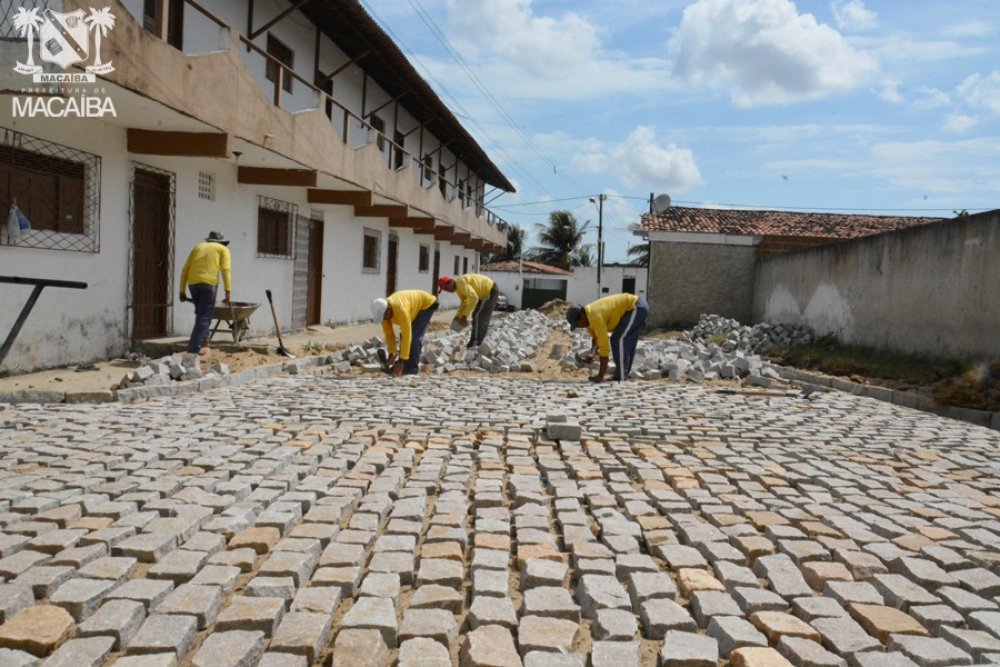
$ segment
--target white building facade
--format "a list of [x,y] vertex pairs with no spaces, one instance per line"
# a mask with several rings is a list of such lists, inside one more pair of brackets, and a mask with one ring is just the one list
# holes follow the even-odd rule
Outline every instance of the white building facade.
[[[499,250],[506,242],[504,227],[482,205],[487,192],[514,188],[360,5],[344,0],[313,0],[306,4],[271,0],[99,0],[116,20],[100,37],[102,64],[113,67],[91,84],[42,95],[32,76],[12,69],[28,60],[28,39],[0,41],[0,109],[0,210],[5,218],[15,202],[32,226],[21,233],[0,232],[0,275],[87,282],[87,290],[45,289],[2,367],[18,372],[115,356],[127,351],[135,341],[189,333],[194,309],[178,300],[180,270],[191,247],[215,230],[231,239],[233,300],[263,304],[251,318],[251,335],[273,332],[264,291],[271,289],[282,328],[370,320],[369,301],[398,289],[436,290],[437,276],[478,270],[480,253]],[[96,30],[91,30],[88,59],[65,68],[41,58],[45,21],[91,9],[85,1],[40,2],[31,59],[47,73],[81,73],[96,60]],[[111,100],[116,114],[99,117],[53,117],[25,111],[29,100],[85,96]],[[9,330],[31,289],[0,283],[0,335]],[[26,36],[7,13],[0,31],[4,37]]]

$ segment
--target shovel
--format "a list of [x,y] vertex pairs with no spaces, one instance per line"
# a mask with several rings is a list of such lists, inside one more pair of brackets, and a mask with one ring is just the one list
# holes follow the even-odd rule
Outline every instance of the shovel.
[[272,298],[271,290],[266,290],[266,293],[270,306],[279,344],[277,351],[278,354],[291,358],[295,358],[295,356],[288,350],[284,347],[274,305]]

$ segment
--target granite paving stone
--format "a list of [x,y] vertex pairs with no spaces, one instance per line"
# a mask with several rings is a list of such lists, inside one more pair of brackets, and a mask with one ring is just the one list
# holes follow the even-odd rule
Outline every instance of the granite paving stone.
[[[124,667],[259,663],[265,667],[356,664],[565,665],[716,664],[836,666],[969,664],[1000,660],[1000,513],[997,432],[839,391],[767,400],[660,380],[603,385],[553,383],[527,376],[435,373],[397,380],[311,370],[140,402],[7,406],[0,428],[0,644],[4,666],[26,664],[55,652],[87,665],[117,660]],[[36,653],[5,645],[25,611],[47,607],[62,620],[34,634]],[[442,340],[453,333],[434,332],[425,346],[428,371],[446,365]],[[492,364],[508,367],[498,342],[505,325],[498,323],[485,344]],[[539,328],[524,343],[564,326],[559,321],[525,310]],[[571,424],[575,439],[547,437],[550,424]],[[641,357],[639,374],[659,375],[659,360]],[[368,347],[346,352],[361,364]]]

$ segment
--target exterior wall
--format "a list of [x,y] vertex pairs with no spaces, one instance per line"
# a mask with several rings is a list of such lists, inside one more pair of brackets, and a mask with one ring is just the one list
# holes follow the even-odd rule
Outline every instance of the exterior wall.
[[[517,272],[483,272],[483,274],[494,280],[502,294],[508,298],[508,302],[518,309],[522,308],[522,303],[523,281],[521,275]],[[529,276],[533,274],[523,274]]]
[[[128,230],[126,222],[129,205],[129,165],[125,152],[125,131],[105,124],[74,120],[19,119],[10,124],[18,131],[101,156],[99,233],[100,253],[0,246],[3,275],[88,282],[86,290],[45,288],[3,363],[4,370],[24,370],[73,364],[121,354],[125,347],[125,295],[127,290]],[[31,292],[32,287],[4,284],[0,288],[0,335],[6,337]]]
[[750,321],[755,257],[753,245],[658,241],[652,237],[650,266],[648,272],[648,301],[650,308],[649,327],[694,324],[702,313],[718,314],[745,322]]
[[567,295],[567,300],[574,303],[586,304],[606,295],[621,293],[625,276],[635,278],[635,293],[642,298],[647,298],[647,286],[648,270],[644,267],[639,267],[619,265],[604,265],[602,272],[602,286],[606,291],[602,295],[598,295],[596,272],[596,267],[574,267],[572,276],[568,278]]
[[1000,210],[948,221],[763,259],[757,269],[753,311],[753,321],[805,322],[822,334],[831,333],[843,341],[869,347],[943,358],[995,357],[997,353],[997,332],[1000,328],[1000,274]]

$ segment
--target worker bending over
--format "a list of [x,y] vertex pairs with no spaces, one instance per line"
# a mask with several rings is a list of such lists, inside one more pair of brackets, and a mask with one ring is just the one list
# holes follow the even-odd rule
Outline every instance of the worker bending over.
[[468,273],[455,278],[448,276],[441,277],[438,284],[440,290],[457,294],[460,300],[460,306],[454,319],[464,326],[472,321],[471,335],[467,348],[481,345],[487,334],[492,315],[497,303],[499,291],[494,281],[483,275]]
[[[393,376],[410,375],[418,375],[424,336],[431,319],[439,304],[435,296],[423,290],[400,290],[385,298],[377,298],[372,303],[372,310],[376,321],[381,322],[389,355],[387,362],[391,368]],[[398,358],[393,323],[399,327],[400,335]]]
[[588,379],[593,382],[602,382],[607,372],[609,349],[614,358],[616,369],[612,380],[619,381],[627,379],[631,370],[640,330],[648,315],[648,305],[644,300],[633,294],[624,293],[601,298],[585,306],[573,305],[568,309],[567,318],[572,328],[586,328],[593,340],[592,349],[585,359],[588,363],[592,363],[595,350],[601,362],[597,375]]

